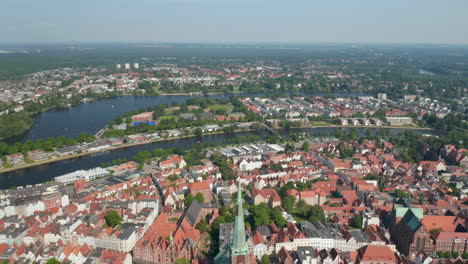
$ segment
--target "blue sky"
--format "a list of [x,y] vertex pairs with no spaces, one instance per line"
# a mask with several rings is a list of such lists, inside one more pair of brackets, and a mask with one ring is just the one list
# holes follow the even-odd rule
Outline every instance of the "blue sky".
[[445,43],[468,44],[468,0],[295,0],[0,0],[0,43],[126,42],[261,42],[306,43],[340,42],[355,43]]

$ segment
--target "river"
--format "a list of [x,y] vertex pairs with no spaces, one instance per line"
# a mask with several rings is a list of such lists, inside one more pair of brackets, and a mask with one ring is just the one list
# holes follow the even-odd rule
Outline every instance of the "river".
[[[154,106],[160,104],[181,103],[194,96],[168,95],[162,95],[158,96],[120,96],[112,98],[95,101],[74,106],[64,110],[53,110],[40,113],[34,117],[32,128],[26,133],[15,140],[24,142],[27,140],[47,139],[49,137],[57,137],[63,135],[67,137],[76,137],[79,133],[84,132],[91,134],[95,134],[112,120],[118,116],[135,109]],[[237,96],[241,94],[211,94],[206,96],[215,99],[227,99],[233,96]],[[264,96],[263,92],[256,94],[242,94],[242,96]],[[357,96],[365,94],[335,94],[338,96]],[[322,96],[326,94],[314,94],[314,96]]]
[[[103,127],[112,119],[129,111],[140,108],[153,106],[157,104],[170,104],[174,102],[181,102],[194,97],[175,95],[163,95],[159,96],[120,96],[79,105],[65,110],[54,110],[41,113],[36,116],[31,130],[20,138],[23,142],[27,140],[46,139],[51,136],[56,137],[62,135],[69,137],[75,137],[81,132],[93,134]],[[195,137],[168,141],[162,141],[144,145],[140,145],[81,157],[17,170],[0,174],[0,189],[39,183],[51,180],[57,176],[81,169],[90,169],[98,166],[103,162],[109,162],[117,159],[126,158],[130,161],[139,151],[161,148],[180,147],[189,150],[196,142]],[[203,137],[202,141],[207,142],[220,143],[227,139],[232,138],[230,135],[218,134]],[[301,129],[309,134],[321,133],[330,133],[339,128],[325,127]],[[226,99],[233,95],[218,94],[207,96],[216,99]],[[390,129],[393,135],[405,129]],[[262,94],[244,94],[244,96],[262,96]],[[281,131],[284,136],[289,136],[289,132]],[[349,94],[346,96],[359,96],[359,94]],[[236,136],[242,135],[247,133],[237,133]],[[363,133],[364,129],[360,127],[359,131]],[[319,97],[323,94],[313,94]],[[429,133],[426,131],[418,131],[422,133]],[[371,129],[374,134],[376,129]]]
[[[5,189],[16,186],[22,186],[30,184],[35,184],[51,180],[55,177],[71,172],[82,169],[88,169],[100,166],[101,163],[124,158],[131,160],[138,152],[146,150],[152,151],[156,148],[161,148],[165,149],[173,147],[179,147],[187,150],[197,143],[196,137],[157,142],[108,151],[81,157],[26,168],[0,174],[0,189]],[[293,133],[308,133],[311,135],[318,133],[324,133],[331,134],[337,129],[346,130],[350,131],[351,128],[318,127],[314,128],[294,129],[289,132],[280,130],[280,134],[284,137],[288,137]],[[201,142],[217,143],[221,143],[226,140],[233,138],[233,135],[218,134],[202,136]],[[393,134],[397,134],[405,129],[393,128],[389,131]],[[247,135],[251,132],[240,132],[235,134],[235,136]],[[413,130],[419,133],[428,133],[428,131],[422,130]],[[363,135],[365,130],[364,128],[359,128],[360,135]],[[267,133],[260,133],[261,140]],[[376,129],[370,129],[372,134],[375,134]]]

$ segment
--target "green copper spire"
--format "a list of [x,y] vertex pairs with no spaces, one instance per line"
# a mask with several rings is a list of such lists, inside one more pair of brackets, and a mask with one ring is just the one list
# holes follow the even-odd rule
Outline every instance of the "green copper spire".
[[249,249],[246,240],[245,231],[244,216],[243,212],[242,195],[240,180],[238,186],[237,203],[238,208],[237,215],[235,218],[233,234],[233,239],[231,245],[231,256],[240,255],[249,255]]

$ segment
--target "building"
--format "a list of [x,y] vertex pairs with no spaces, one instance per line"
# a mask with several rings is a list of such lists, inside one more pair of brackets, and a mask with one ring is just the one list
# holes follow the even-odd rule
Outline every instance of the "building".
[[205,125],[202,127],[202,131],[205,132],[211,132],[216,131],[220,128],[219,125],[215,124],[207,124],[209,125]]
[[377,98],[377,99],[382,100],[386,100],[387,98],[387,94],[385,93],[378,93]]
[[223,264],[227,263],[236,264],[249,264],[251,259],[251,253],[246,238],[245,228],[243,207],[241,186],[239,180],[237,199],[237,215],[234,222],[234,229],[232,233],[233,237],[229,244],[227,242],[225,247],[221,249],[217,256],[216,256],[214,260],[216,264]]
[[63,183],[66,185],[71,184],[80,179],[84,179],[87,181],[95,180],[97,178],[103,177],[108,175],[110,172],[106,170],[99,167],[92,169],[85,171],[87,170],[80,170],[60,176],[55,177],[55,181]]
[[56,150],[56,154],[63,157],[63,156],[67,156],[75,154],[81,151],[81,149],[77,146],[68,146]]
[[135,69],[139,69],[139,63],[134,63],[133,66]]
[[301,247],[297,247],[296,254],[296,258],[300,264],[317,264],[317,256],[316,252],[314,248],[309,246],[299,246]]
[[6,162],[14,166],[21,165],[25,163],[23,154],[19,153],[17,153],[15,154],[7,155],[6,158]]
[[210,186],[206,181],[201,181],[203,182],[196,182],[189,185],[189,189],[191,194],[194,196],[198,193],[200,193],[203,195],[205,204],[206,203],[210,203],[212,199],[212,192]]
[[393,125],[405,125],[412,124],[412,118],[408,117],[385,117],[385,120],[388,124]]
[[398,263],[397,258],[390,248],[388,246],[368,245],[358,249],[356,258],[354,263],[359,264],[394,264]]
[[116,67],[117,69],[121,69],[121,64],[117,64]]
[[35,161],[38,161],[47,159],[47,154],[42,150],[32,150],[28,152],[28,158]]
[[252,200],[254,204],[254,205],[258,205],[262,203],[268,204],[271,208],[282,205],[281,204],[281,198],[277,192],[273,189],[263,189],[259,190],[255,189],[252,192]]
[[132,122],[132,126],[137,126],[141,124],[147,124],[153,126],[154,126],[158,123],[154,120],[153,119],[153,112],[145,112],[132,116],[131,118]]
[[[395,206],[391,213],[390,232],[391,238],[396,246],[400,253],[412,259],[415,259],[417,254],[422,251],[428,254],[434,252],[434,245],[431,237],[434,232],[456,232],[463,223],[455,216],[433,215],[423,215],[422,209],[417,207]],[[450,247],[450,236],[454,237],[453,233],[448,235],[443,235],[440,239],[441,243],[444,243],[439,245],[445,247],[445,243],[448,242],[447,247]],[[463,233],[460,233],[459,237],[464,237]]]
[[148,263],[169,264],[180,258],[185,258],[191,261],[195,259],[200,255],[197,249],[200,244],[200,233],[195,227],[200,220],[204,218],[212,218],[215,214],[215,208],[203,206],[194,199],[191,205],[187,208],[179,219],[177,223],[170,221],[168,215],[163,212],[150,227],[143,237],[137,242],[133,250],[133,260],[137,263]]
[[452,232],[439,232],[433,236],[435,246],[434,247],[435,252],[458,252],[460,255],[468,251],[468,233]]
[[130,69],[130,64],[129,63],[125,63],[125,69]]

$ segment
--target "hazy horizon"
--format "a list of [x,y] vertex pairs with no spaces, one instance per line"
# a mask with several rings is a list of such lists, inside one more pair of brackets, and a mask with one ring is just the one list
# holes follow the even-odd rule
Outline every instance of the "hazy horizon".
[[468,8],[468,1],[462,0],[443,1],[429,0],[418,0],[406,1],[402,0],[384,1],[366,0],[352,1],[330,0],[325,1],[301,0],[294,1],[264,0],[240,0],[236,1],[220,0],[103,0],[97,1],[85,0],[72,2],[55,0],[40,1],[30,0],[5,0],[0,11],[0,44],[37,44],[110,43],[169,43],[240,44],[447,44],[464,45],[468,44],[468,17],[465,13]]

